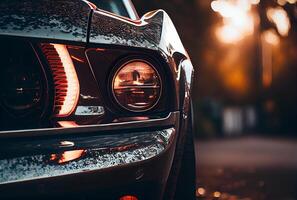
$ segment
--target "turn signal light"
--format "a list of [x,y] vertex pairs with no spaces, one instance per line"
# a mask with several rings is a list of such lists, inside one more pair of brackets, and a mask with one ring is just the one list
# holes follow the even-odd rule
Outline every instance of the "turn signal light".
[[79,82],[74,65],[71,58],[66,46],[61,44],[42,44],[41,46],[42,50],[45,55],[52,70],[55,88],[55,113],[57,117],[65,117],[70,115],[74,110],[77,104],[79,97],[79,93],[80,89]]
[[138,200],[138,198],[134,196],[130,195],[124,195],[126,196],[122,196],[119,200]]

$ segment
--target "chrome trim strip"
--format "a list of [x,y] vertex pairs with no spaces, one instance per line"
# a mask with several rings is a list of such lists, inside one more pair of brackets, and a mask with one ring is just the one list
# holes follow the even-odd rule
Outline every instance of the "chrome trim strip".
[[139,18],[139,16],[137,14],[133,4],[132,4],[131,0],[123,0],[123,3],[129,15],[132,20],[138,20]]
[[[0,185],[6,184],[33,180],[54,177],[105,169],[139,162],[147,160],[159,155],[167,149],[168,149],[170,144],[174,143],[175,133],[175,128],[170,128],[158,131],[123,134],[104,136],[91,137],[83,142],[91,146],[88,148],[79,147],[79,141],[76,145],[74,141],[64,141],[63,144],[74,144],[65,146],[76,146],[76,150],[68,151],[53,151],[58,153],[42,152],[37,152],[37,154],[29,154],[18,157],[0,159]],[[65,161],[65,158],[75,156],[76,151],[79,151],[78,157],[74,157],[74,159]]]
[[103,106],[77,106],[75,113],[76,116],[101,116],[105,114],[105,110]]
[[64,128],[54,128],[36,129],[24,130],[4,131],[0,131],[0,138],[24,137],[41,136],[52,135],[50,136],[57,135],[61,135],[59,136],[70,134],[77,134],[82,133],[86,134],[89,133],[93,133],[103,131],[110,131],[121,130],[119,131],[141,128],[154,128],[163,126],[170,126],[175,125],[179,118],[179,111],[171,112],[167,117],[159,119],[153,119],[137,121],[121,122],[111,123],[107,124],[89,125],[85,125],[76,127]]

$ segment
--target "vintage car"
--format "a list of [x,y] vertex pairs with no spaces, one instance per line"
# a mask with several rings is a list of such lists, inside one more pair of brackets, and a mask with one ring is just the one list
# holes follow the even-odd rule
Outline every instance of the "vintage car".
[[120,200],[195,199],[195,161],[192,128],[191,90],[193,74],[193,66],[172,22],[164,10],[152,11],[139,18],[130,0],[99,0],[95,1],[77,0],[1,0],[0,5],[0,142],[0,199],[116,199]]

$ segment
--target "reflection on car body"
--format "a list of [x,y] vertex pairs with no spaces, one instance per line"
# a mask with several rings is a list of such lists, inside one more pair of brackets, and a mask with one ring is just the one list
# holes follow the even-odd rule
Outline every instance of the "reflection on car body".
[[190,199],[195,197],[195,167],[193,141],[191,130],[192,124],[191,93],[193,66],[168,15],[162,10],[153,11],[139,18],[131,2],[126,0],[95,1],[91,2],[82,0],[68,1],[64,0],[58,1],[53,5],[51,0],[30,1],[11,0],[0,2],[0,39],[1,43],[0,92],[0,172],[0,199],[16,199],[23,198],[38,199],[42,198],[109,199],[179,199],[181,195]]

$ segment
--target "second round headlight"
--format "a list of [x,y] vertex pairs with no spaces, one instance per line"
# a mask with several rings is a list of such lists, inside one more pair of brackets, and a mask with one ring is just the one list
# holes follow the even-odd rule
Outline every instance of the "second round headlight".
[[161,95],[161,79],[159,74],[153,65],[146,61],[140,60],[132,60],[127,62],[120,67],[115,74],[113,78],[112,85],[112,89],[114,97],[119,105],[127,110],[135,112],[140,112],[147,111],[153,108],[157,104],[159,99]]

